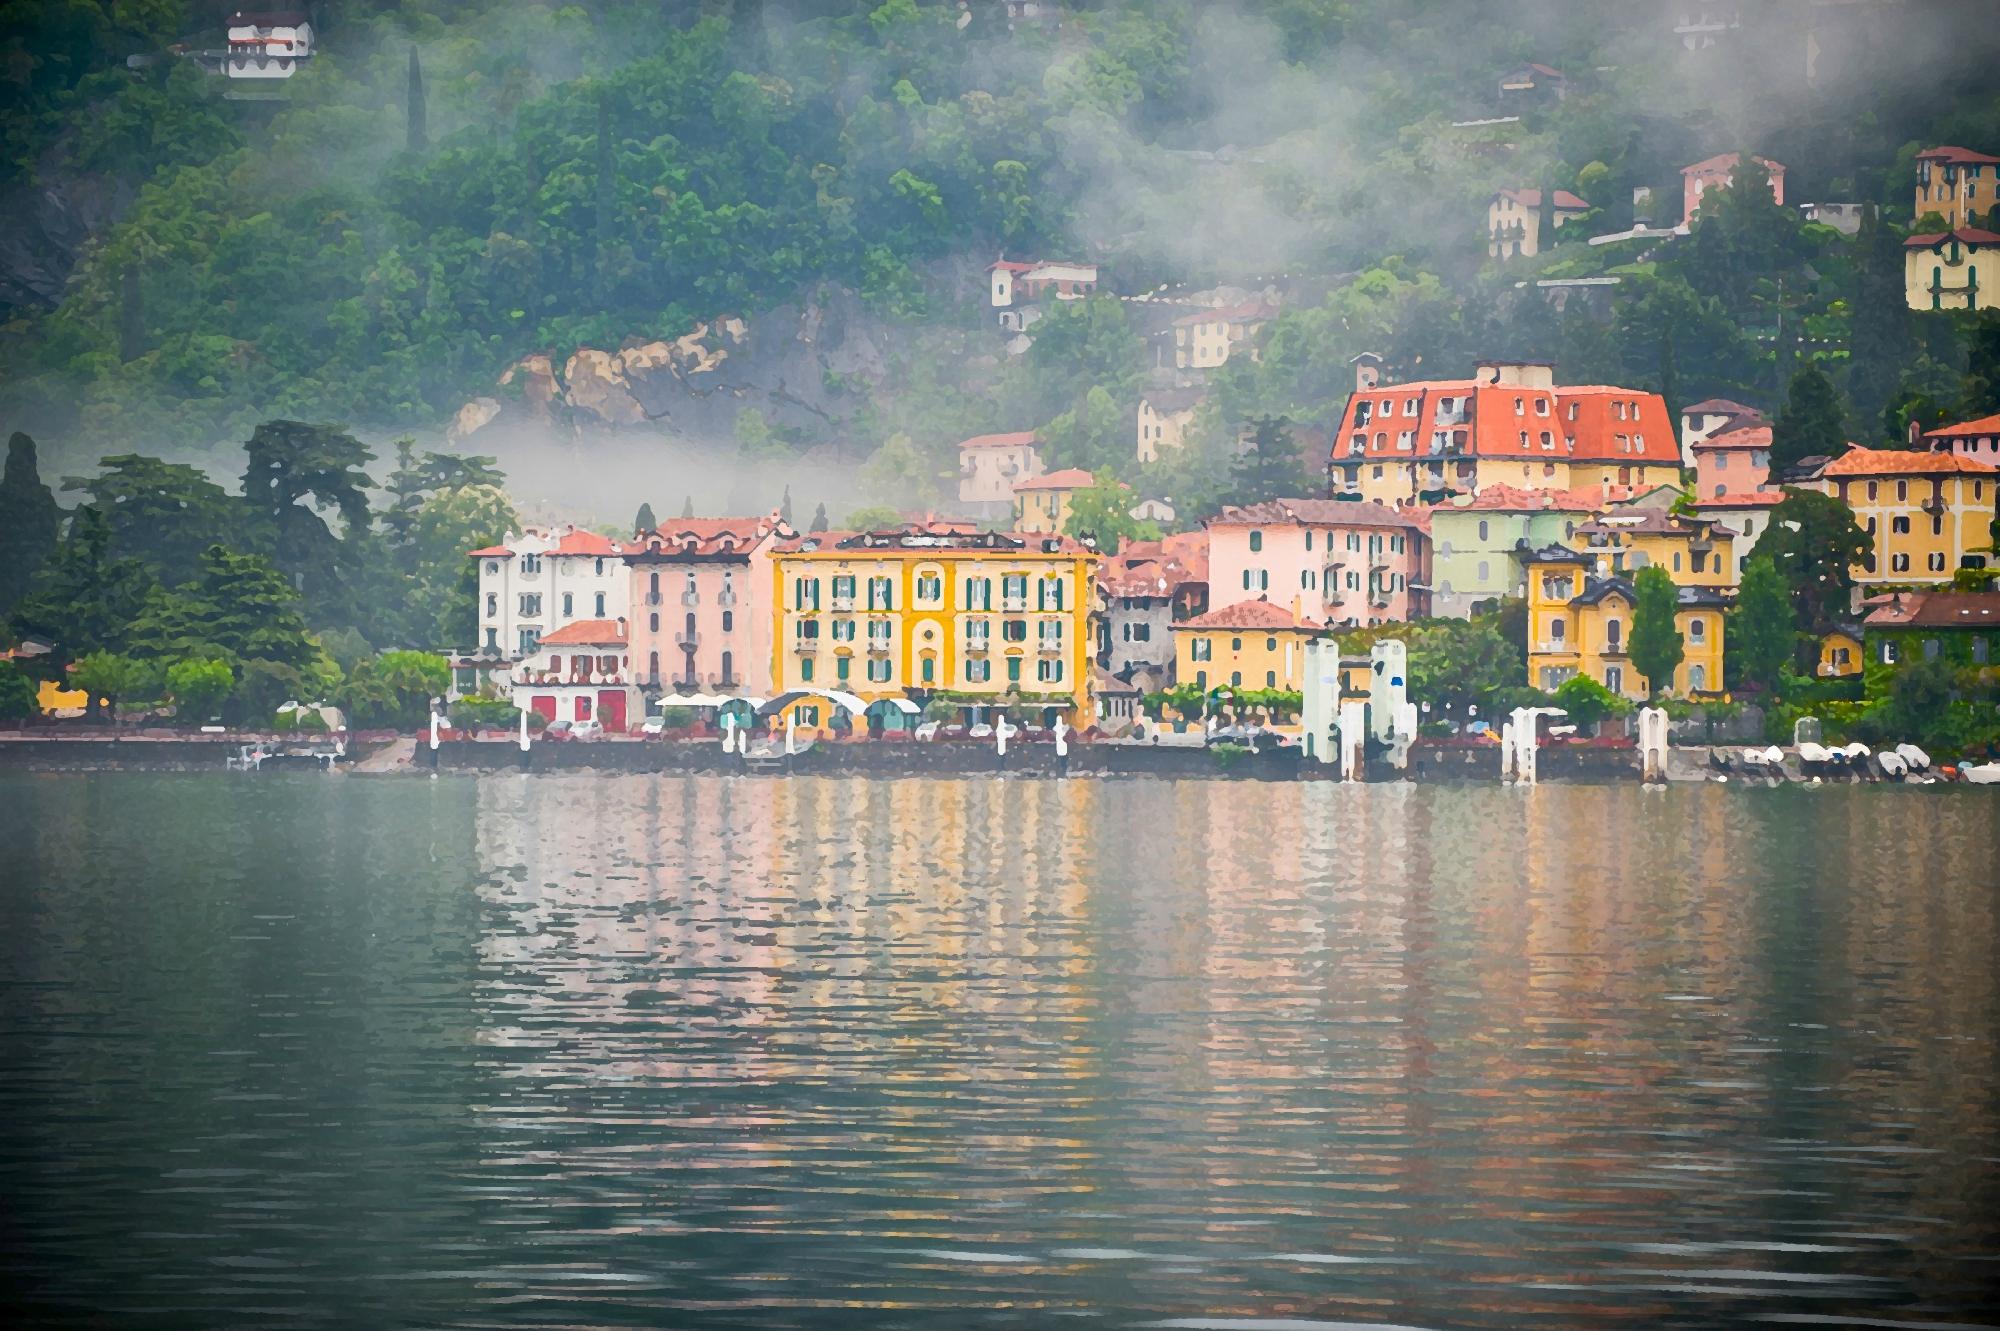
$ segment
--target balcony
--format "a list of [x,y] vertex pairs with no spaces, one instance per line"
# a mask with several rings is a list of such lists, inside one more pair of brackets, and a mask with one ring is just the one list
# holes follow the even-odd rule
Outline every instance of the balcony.
[[643,604],[649,607],[660,607],[664,602],[664,598],[662,594],[657,592],[650,592],[643,597]]
[[833,612],[851,612],[855,610],[856,598],[853,594],[842,595],[834,594],[830,599],[830,607]]
[[1025,612],[1027,608],[1027,598],[1024,594],[1017,596],[1003,596],[1001,608],[1005,612]]
[[990,639],[985,637],[967,638],[963,645],[963,652],[972,655],[986,655],[990,650]]
[[717,605],[728,610],[737,607],[739,600],[738,594],[733,587],[725,585],[719,593],[717,599]]
[[798,637],[793,640],[791,649],[795,654],[804,655],[812,655],[817,653],[821,645],[820,639],[816,637]]
[[684,630],[674,633],[674,643],[683,650],[692,651],[698,647],[700,640],[699,631],[691,632]]
[[1064,654],[1065,646],[1064,640],[1058,639],[1045,638],[1038,641],[1038,654],[1045,656],[1059,656]]
[[1945,512],[1947,506],[1941,497],[1935,495],[1923,501],[1921,508],[1926,514],[1939,515]]
[[1535,641],[1533,648],[1534,653],[1540,655],[1575,655],[1575,649],[1567,639],[1544,639]]
[[870,655],[887,656],[892,652],[893,645],[890,640],[881,638],[870,638],[867,642],[866,650]]
[[693,607],[699,605],[700,599],[698,591],[690,589],[683,592],[680,598],[683,607]]

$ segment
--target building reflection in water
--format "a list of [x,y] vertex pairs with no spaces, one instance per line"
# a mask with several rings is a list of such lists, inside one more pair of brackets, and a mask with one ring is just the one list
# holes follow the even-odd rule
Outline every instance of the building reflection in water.
[[982,780],[499,778],[481,781],[477,830],[485,927],[479,945],[490,1167],[584,1193],[592,1216],[551,1237],[699,1235],[670,1306],[737,1309],[1011,1307],[1461,1325],[1648,1325],[1822,1308],[1941,1306],[1980,1284],[1993,1207],[1995,933],[1990,805],[1877,793]]

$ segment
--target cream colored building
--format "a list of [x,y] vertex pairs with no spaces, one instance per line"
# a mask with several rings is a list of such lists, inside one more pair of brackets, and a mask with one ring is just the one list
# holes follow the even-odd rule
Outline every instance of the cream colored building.
[[1167,388],[1149,390],[1141,395],[1136,414],[1136,460],[1142,463],[1154,461],[1163,453],[1179,449],[1204,395],[1199,388]]

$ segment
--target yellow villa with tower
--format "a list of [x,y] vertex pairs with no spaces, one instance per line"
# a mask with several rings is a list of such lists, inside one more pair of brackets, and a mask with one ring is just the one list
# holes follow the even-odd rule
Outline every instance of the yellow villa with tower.
[[[959,523],[931,523],[875,531],[816,533],[781,543],[773,552],[778,631],[774,634],[773,689],[779,695],[802,689],[847,692],[869,703],[903,698],[919,704],[941,694],[1059,712],[1074,725],[1088,717],[1091,644],[1088,619],[1098,555],[1074,539],[1048,534],[979,532]],[[825,709],[804,698],[790,708],[804,729],[821,729],[832,719]]]
[[[1630,660],[1629,646],[1636,601],[1634,585],[1626,576],[1599,572],[1606,555],[1552,546],[1522,556],[1528,580],[1528,683],[1547,692],[1580,673],[1629,700],[1645,700],[1649,682]],[[1676,626],[1682,636],[1684,656],[1666,690],[1684,698],[1718,694],[1723,690],[1724,615],[1731,598],[1717,587],[1677,581]]]

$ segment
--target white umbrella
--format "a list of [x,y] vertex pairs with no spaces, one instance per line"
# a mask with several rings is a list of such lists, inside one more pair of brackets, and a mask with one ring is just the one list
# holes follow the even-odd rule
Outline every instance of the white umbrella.
[[1848,743],[1842,751],[1850,758],[1864,758],[1870,756],[1871,752],[1868,746],[1858,741]]
[[1830,760],[1831,752],[1823,746],[1809,741],[1799,743],[1796,747],[1801,762],[1821,763]]
[[1897,744],[1895,752],[1904,759],[1912,769],[1921,771],[1931,766],[1931,759],[1925,751],[1916,745],[1906,742]]

